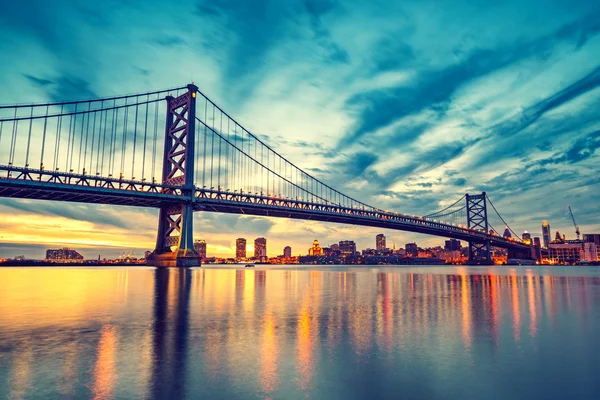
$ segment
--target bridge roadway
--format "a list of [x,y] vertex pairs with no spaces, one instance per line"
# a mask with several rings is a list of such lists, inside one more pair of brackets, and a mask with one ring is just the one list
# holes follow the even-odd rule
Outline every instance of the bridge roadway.
[[[236,193],[200,188],[195,188],[195,196],[187,199],[193,201],[195,211],[217,212],[310,220],[376,227],[420,233],[456,239],[469,242],[482,243],[489,241],[492,246],[516,250],[528,250],[529,246],[523,243],[465,227],[433,220],[375,209],[347,207],[341,205],[275,197],[262,194]],[[7,166],[0,166],[0,197],[106,204],[154,208],[170,204],[179,204],[188,197],[181,192],[181,187],[165,185],[160,183],[113,178]]]

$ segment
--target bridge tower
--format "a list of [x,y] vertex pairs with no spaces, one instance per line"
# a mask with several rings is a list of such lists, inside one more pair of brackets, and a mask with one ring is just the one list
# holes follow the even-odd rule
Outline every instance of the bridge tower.
[[[467,220],[467,225],[469,229],[481,229],[487,233],[488,231],[487,207],[486,200],[486,191],[479,195],[472,195],[466,194]],[[477,264],[488,265],[493,264],[491,257],[490,243],[486,241],[485,243],[481,243],[469,242],[469,264]]]
[[195,194],[194,181],[195,122],[197,86],[190,84],[187,92],[178,97],[166,96],[167,111],[163,160],[162,183],[173,187],[163,189],[163,193],[177,194],[181,200],[179,203],[164,205],[159,209],[159,220],[156,247],[149,259],[149,263],[156,266],[171,267],[182,267],[199,266],[201,260],[199,255],[193,248],[193,203]]

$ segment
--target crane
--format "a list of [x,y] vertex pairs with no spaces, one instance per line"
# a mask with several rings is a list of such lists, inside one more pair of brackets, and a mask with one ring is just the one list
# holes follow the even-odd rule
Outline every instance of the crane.
[[570,205],[568,205],[569,213],[574,225],[577,238],[578,241],[580,238],[580,231],[579,226],[577,226],[574,216],[571,209]]

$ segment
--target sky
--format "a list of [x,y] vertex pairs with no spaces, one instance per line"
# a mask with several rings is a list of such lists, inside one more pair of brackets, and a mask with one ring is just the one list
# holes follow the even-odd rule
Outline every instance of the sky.
[[[486,192],[513,229],[541,236],[541,220],[548,219],[552,228],[574,239],[574,229],[566,207],[570,204],[583,233],[600,233],[600,5],[593,1],[414,1],[252,0],[179,1],[177,7],[162,1],[43,1],[32,1],[26,8],[17,2],[4,2],[0,16],[0,104],[95,98],[180,86],[192,82],[248,129],[295,164],[348,195],[377,207],[409,214],[426,215],[469,193]],[[154,246],[158,211],[149,209],[10,199],[0,199],[0,257],[22,254],[41,258],[46,247],[74,246],[87,257],[116,256],[124,252],[139,255]],[[444,239],[405,232],[315,222],[207,213],[195,214],[195,237],[207,240],[209,256],[233,256],[236,237],[266,237],[268,255],[278,255],[289,244],[294,254],[305,253],[315,238],[325,245],[354,238],[359,248],[375,247],[375,234],[385,232],[390,246],[415,241],[423,246],[443,244]]]

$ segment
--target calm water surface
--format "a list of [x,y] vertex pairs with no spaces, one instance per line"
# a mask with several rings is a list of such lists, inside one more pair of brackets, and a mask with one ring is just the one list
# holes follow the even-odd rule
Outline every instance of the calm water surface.
[[28,399],[77,398],[302,399],[357,399],[361,398],[418,399],[549,399],[600,398],[600,268],[399,267],[273,268],[268,269],[202,268],[184,271],[146,268],[0,268],[0,398]]

